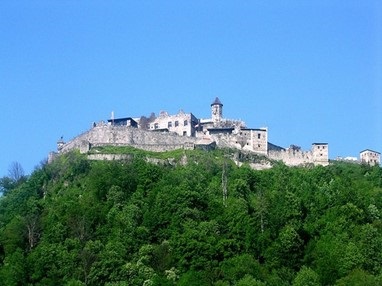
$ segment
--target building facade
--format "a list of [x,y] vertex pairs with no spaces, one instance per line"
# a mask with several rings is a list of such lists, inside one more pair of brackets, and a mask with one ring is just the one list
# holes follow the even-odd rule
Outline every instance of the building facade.
[[181,136],[186,136],[193,137],[195,136],[196,126],[198,123],[198,119],[191,113],[185,113],[181,111],[177,114],[173,115],[169,115],[166,111],[161,111],[158,117],[151,121],[148,126],[150,131],[166,131],[170,132],[175,133]]
[[380,153],[369,149],[367,149],[360,152],[360,159],[362,163],[365,163],[373,166],[374,165],[379,165],[380,163]]

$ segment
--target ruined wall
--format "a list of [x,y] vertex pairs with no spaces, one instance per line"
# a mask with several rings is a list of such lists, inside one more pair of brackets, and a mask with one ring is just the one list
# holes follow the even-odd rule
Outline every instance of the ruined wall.
[[133,157],[129,154],[90,154],[87,156],[88,160],[112,161],[117,160],[128,160],[126,161],[132,160]]
[[270,159],[282,161],[287,165],[290,166],[295,166],[313,163],[313,155],[311,151],[305,151],[299,150],[288,149],[279,151],[273,150],[269,150],[268,152],[268,156]]
[[[312,150],[308,151],[303,151],[298,148],[278,149],[276,148],[268,150],[267,135],[267,129],[243,129],[236,134],[222,133],[214,134],[207,136],[202,132],[198,133],[197,137],[181,136],[173,132],[153,131],[149,131],[127,126],[115,126],[104,124],[98,124],[88,131],[78,136],[61,147],[60,153],[64,153],[77,148],[82,153],[88,152],[92,147],[113,145],[111,146],[131,146],[140,149],[158,152],[169,151],[179,149],[193,149],[202,140],[204,145],[216,142],[216,146],[223,147],[234,148],[245,151],[266,155],[271,159],[276,160],[283,161],[286,165],[293,166],[308,164],[323,165],[328,165],[328,145],[323,143],[316,143],[312,145]],[[54,160],[54,154],[52,154],[50,160]]]
[[268,151],[268,156],[270,159],[283,161],[286,165],[291,166],[295,166],[308,164],[321,165],[325,166],[329,164],[328,155],[328,144],[319,144],[313,143],[311,151],[304,151],[299,148],[291,148],[280,150],[272,149]]

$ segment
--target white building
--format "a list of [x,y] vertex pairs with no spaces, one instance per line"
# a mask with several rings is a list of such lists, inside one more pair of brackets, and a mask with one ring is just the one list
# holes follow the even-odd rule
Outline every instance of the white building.
[[149,130],[154,131],[164,131],[173,132],[181,136],[185,136],[194,137],[195,135],[196,126],[198,123],[198,119],[191,113],[185,113],[181,110],[178,114],[173,115],[169,115],[168,113],[164,111],[160,112],[159,116],[149,123]]
[[380,154],[379,152],[368,149],[367,149],[360,152],[360,158],[361,162],[366,163],[373,166],[374,165],[379,165],[380,163]]

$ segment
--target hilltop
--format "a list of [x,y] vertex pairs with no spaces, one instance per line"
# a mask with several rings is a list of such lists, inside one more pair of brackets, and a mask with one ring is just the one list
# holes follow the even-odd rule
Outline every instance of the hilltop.
[[[81,154],[77,151],[65,153],[34,171],[26,181],[11,189],[0,200],[0,285],[217,285],[361,285],[380,285],[382,280],[382,223],[381,219],[382,201],[382,169],[378,166],[335,162],[329,166],[289,167],[279,162],[272,162],[273,168],[266,170],[254,170],[248,165],[263,158],[240,157],[240,168],[233,160],[238,151],[222,150],[207,151],[199,150],[180,150],[158,153],[128,148],[105,147],[108,154],[130,155],[122,160],[88,160],[89,154]],[[94,148],[92,154],[101,154],[103,150]]]

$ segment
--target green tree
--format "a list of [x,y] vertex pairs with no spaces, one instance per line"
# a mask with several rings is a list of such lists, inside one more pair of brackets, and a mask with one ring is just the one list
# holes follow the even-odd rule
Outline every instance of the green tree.
[[361,269],[356,269],[353,271],[348,275],[338,280],[335,284],[337,286],[360,286],[358,285],[367,286],[376,286],[381,285],[377,278],[376,278],[372,275]]
[[318,286],[322,285],[320,283],[318,274],[315,271],[308,267],[304,266],[299,270],[294,280],[292,285],[295,286]]
[[2,267],[0,269],[0,285],[9,286],[13,286],[26,285],[28,280],[27,279],[27,274],[26,263],[24,255],[22,249],[18,248],[4,259]]
[[264,286],[267,285],[263,282],[258,280],[251,276],[252,275],[247,274],[234,285],[239,286]]

